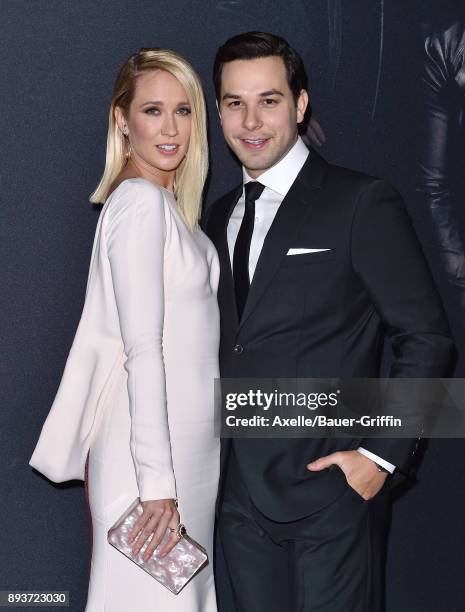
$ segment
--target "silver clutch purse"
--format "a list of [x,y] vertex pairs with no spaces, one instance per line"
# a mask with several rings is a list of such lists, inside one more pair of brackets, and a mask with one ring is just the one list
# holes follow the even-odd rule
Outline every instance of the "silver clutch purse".
[[170,552],[164,557],[160,558],[159,552],[171,536],[168,528],[161,542],[147,561],[143,560],[143,555],[150,541],[146,541],[137,555],[133,554],[132,547],[134,543],[130,544],[126,541],[136,521],[143,512],[143,507],[138,497],[108,531],[107,539],[109,543],[144,570],[174,594],[177,595],[192,578],[204,567],[208,564],[208,557],[205,549],[185,533],[180,538],[178,542]]

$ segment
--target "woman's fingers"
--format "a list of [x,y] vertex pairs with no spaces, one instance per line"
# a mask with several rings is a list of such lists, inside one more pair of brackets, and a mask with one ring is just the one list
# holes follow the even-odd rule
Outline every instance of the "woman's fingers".
[[160,551],[160,557],[165,557],[176,545],[179,541],[179,539],[176,533],[170,533],[170,536],[168,541],[165,545]]
[[138,518],[130,532],[127,539],[128,543],[132,543],[136,538],[140,531],[147,523],[150,519],[152,515],[152,511],[145,509],[144,510],[140,517]]
[[[165,510],[159,521],[152,539],[144,552],[143,557],[145,561],[150,558],[153,553],[162,540],[169,525],[173,523],[173,520],[178,520],[177,525],[179,521],[179,515],[177,511],[172,511],[174,509],[170,508]],[[174,518],[177,514],[178,519]]]
[[[163,557],[165,556],[172,550],[179,540],[177,534],[171,531],[170,536],[168,541],[160,551],[160,556]],[[167,526],[173,529],[176,529],[180,522],[180,518],[178,513],[176,512],[172,520]]]
[[140,550],[143,546],[152,533],[156,530],[159,520],[161,514],[153,514],[144,526],[138,536],[132,548],[134,553],[134,554],[138,554]]
[[[174,500],[170,499],[163,500],[146,500],[142,502],[143,512],[135,523],[128,536],[128,543],[133,543],[132,549],[133,553],[137,555],[148,540],[148,543],[143,555],[143,559],[146,560],[151,556],[163,538],[169,524],[175,528],[179,523],[179,515]],[[170,542],[167,548],[167,553],[176,543],[177,539],[170,538]]]
[[128,536],[127,540],[129,544],[135,539],[140,531],[147,523],[151,519],[152,515],[162,514],[166,506],[169,506],[172,500],[145,500],[140,503],[142,503],[143,511],[140,517],[136,521]]

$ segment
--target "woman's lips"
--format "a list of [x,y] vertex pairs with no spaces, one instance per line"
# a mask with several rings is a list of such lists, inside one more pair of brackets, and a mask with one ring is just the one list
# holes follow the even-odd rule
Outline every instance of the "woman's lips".
[[160,145],[156,145],[156,148],[164,155],[174,155],[178,152],[179,148],[179,145],[165,143]]

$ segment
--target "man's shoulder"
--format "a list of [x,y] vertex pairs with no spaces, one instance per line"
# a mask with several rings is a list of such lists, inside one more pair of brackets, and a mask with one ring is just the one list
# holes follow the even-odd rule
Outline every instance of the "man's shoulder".
[[344,166],[327,162],[327,172],[326,177],[329,182],[339,183],[346,188],[349,188],[356,191],[362,190],[369,186],[380,182],[387,183],[388,181],[378,176]]
[[324,156],[312,146],[310,146],[310,155],[308,161],[300,172],[307,172],[311,177],[316,171],[320,176],[319,183],[326,191],[336,195],[340,193],[357,197],[357,195],[364,191],[367,186],[379,183],[389,183],[382,178],[357,169],[350,168],[344,165],[332,162]]
[[405,207],[404,198],[401,191],[389,180],[376,175],[346,167],[342,165],[327,162],[323,186],[325,197],[336,206],[342,206],[346,209],[347,207],[354,211],[359,210],[365,211],[367,206],[375,212],[381,207],[392,211]]
[[364,172],[333,164],[328,164],[328,169],[326,177],[326,183],[328,187],[327,196],[331,202],[335,202],[353,212],[355,223],[365,219],[371,223],[378,219],[387,224],[391,223],[394,219],[398,219],[405,216],[408,211],[403,194],[390,180]]

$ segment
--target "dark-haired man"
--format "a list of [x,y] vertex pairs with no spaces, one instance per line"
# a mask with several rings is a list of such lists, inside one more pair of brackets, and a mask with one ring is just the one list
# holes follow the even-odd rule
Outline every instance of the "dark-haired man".
[[[378,377],[384,326],[392,343],[395,356],[390,375],[400,377],[445,377],[453,357],[453,346],[443,309],[401,197],[388,182],[327,163],[315,150],[306,148],[297,133],[308,109],[307,78],[301,58],[281,37],[253,32],[231,38],[218,50],[213,71],[218,108],[225,139],[243,165],[243,182],[211,207],[204,226],[217,248],[222,268],[218,294],[222,328],[220,363],[223,378]],[[417,445],[417,439],[238,439],[222,441],[222,494],[220,498],[219,527],[237,608],[242,612],[377,612],[383,609],[384,564],[389,498],[386,480],[390,472],[407,474]]]

